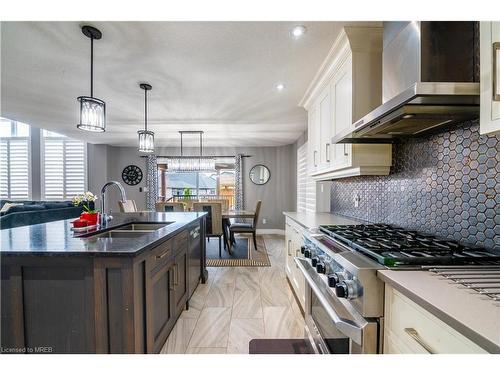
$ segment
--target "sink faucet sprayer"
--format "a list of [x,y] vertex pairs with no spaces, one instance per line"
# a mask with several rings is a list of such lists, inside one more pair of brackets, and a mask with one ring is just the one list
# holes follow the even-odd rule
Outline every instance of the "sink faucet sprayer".
[[119,182],[115,181],[109,181],[102,187],[101,192],[101,209],[100,224],[101,226],[105,225],[108,220],[112,219],[112,215],[107,215],[105,211],[105,194],[108,187],[112,185],[116,185],[119,188],[121,196],[121,201],[124,202],[127,200],[125,191],[123,187]]

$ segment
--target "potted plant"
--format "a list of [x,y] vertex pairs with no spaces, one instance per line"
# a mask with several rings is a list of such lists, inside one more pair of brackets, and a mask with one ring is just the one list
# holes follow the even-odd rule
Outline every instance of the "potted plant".
[[95,202],[98,197],[89,191],[83,194],[75,196],[72,201],[75,206],[82,206],[83,210],[82,214],[80,215],[80,219],[87,221],[89,226],[92,225],[96,225],[98,221],[99,217],[99,213],[95,210],[90,208],[90,202]]

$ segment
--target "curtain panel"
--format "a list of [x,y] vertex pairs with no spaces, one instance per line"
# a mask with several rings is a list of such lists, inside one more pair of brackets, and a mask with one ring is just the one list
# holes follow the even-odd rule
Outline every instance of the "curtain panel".
[[244,210],[244,202],[243,181],[244,177],[243,172],[243,154],[237,154],[235,157],[235,210]]
[[157,163],[157,159],[155,155],[148,155],[146,162],[146,183],[148,190],[146,193],[146,209],[154,211],[155,209],[155,204],[158,198],[158,182]]

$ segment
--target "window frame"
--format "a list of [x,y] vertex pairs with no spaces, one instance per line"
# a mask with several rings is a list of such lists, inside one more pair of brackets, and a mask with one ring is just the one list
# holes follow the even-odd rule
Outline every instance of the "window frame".
[[[12,136],[13,133],[17,133],[17,127],[18,121],[5,118],[2,119],[9,121],[11,125],[11,136],[7,137],[1,137],[0,136],[1,140],[7,140],[7,149],[8,171],[7,175],[8,197],[0,197],[0,199],[5,200],[15,201],[32,200],[32,187],[33,183],[32,178],[32,146],[31,142],[32,138],[32,129],[31,125],[27,124],[28,128],[28,136]],[[28,153],[27,157],[28,163],[28,196],[25,198],[12,198],[11,195],[10,170],[11,169],[10,150],[10,142],[13,140],[23,140],[27,141],[27,149]]]
[[[40,129],[40,194],[42,200],[50,201],[69,200],[73,198],[66,195],[66,165],[64,161],[63,166],[63,198],[58,198],[46,197],[45,194],[45,138],[60,140],[64,142],[67,140],[83,142],[84,156],[84,192],[88,191],[88,146],[87,142],[65,136],[63,135],[46,137],[44,134],[44,131],[56,133],[46,129]],[[65,148],[65,144],[63,147],[63,158],[64,160]]]

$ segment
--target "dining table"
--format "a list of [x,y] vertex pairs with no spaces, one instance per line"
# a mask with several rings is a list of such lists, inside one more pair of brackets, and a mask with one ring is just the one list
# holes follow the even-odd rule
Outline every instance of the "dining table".
[[230,237],[229,235],[230,219],[253,219],[255,215],[255,211],[241,210],[228,210],[222,212],[222,223],[224,244],[227,248],[231,255],[229,239]]

